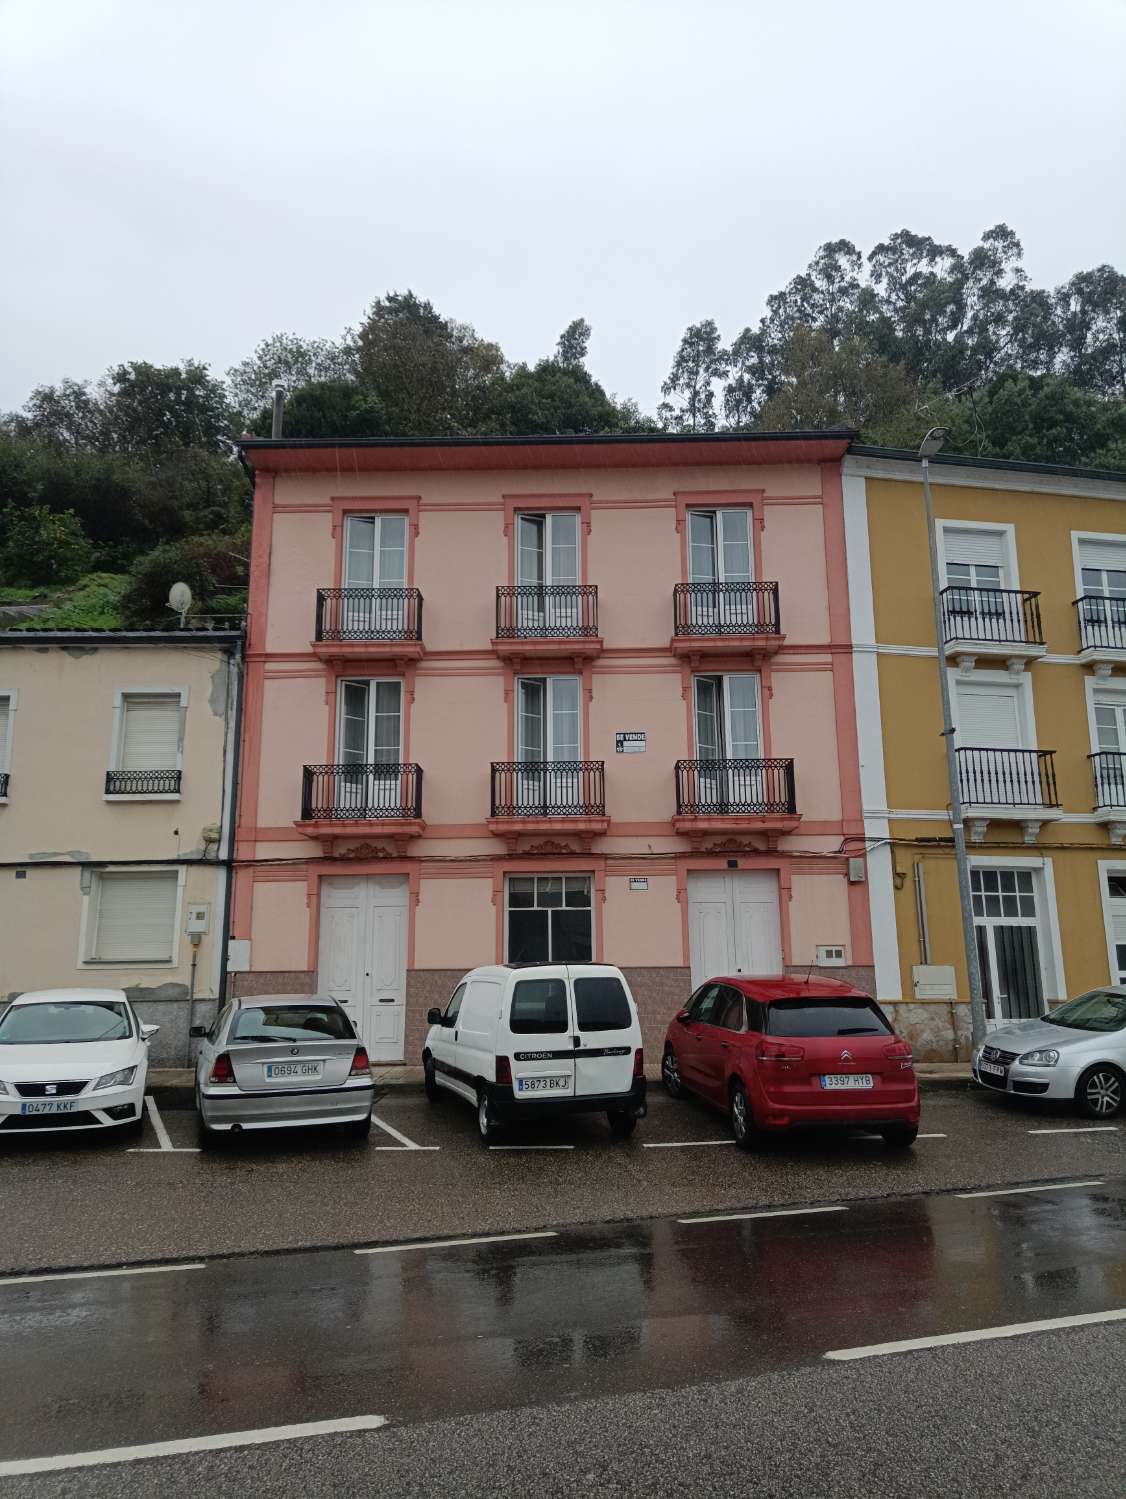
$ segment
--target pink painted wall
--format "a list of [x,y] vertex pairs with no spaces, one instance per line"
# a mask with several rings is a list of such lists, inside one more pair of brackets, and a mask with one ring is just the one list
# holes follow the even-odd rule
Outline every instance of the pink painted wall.
[[795,505],[771,504],[766,507],[766,524],[762,534],[762,579],[778,581],[782,627],[789,643],[820,643],[827,640],[829,631],[824,525],[821,505]]
[[303,869],[293,881],[264,880],[254,882],[252,903],[252,967],[260,970],[305,970],[307,961],[307,940],[309,915],[306,899],[306,883]]
[[492,902],[492,880],[487,876],[479,878],[423,878],[420,883],[420,901],[416,912],[415,967],[466,969],[495,962],[496,910]]
[[302,766],[307,763],[324,763],[329,710],[326,706],[323,677],[267,678],[263,698],[261,772],[258,813],[259,826],[290,826],[300,815]]
[[794,873],[792,877],[792,898],[790,904],[791,962],[795,964],[812,963],[818,944],[844,943],[849,961],[853,960],[848,899],[847,878],[842,874],[824,873],[805,875]]
[[[682,697],[679,667],[674,671],[628,673],[624,671],[596,673],[590,714],[592,747],[589,756],[605,760],[607,808],[613,808],[612,817],[625,822],[651,822],[670,818],[675,812],[674,762],[687,753],[685,705]],[[615,733],[634,730],[646,732],[646,751],[640,754],[616,754]]]
[[794,758],[798,807],[808,821],[835,820],[842,816],[836,736],[834,689],[831,667],[819,671],[775,669],[772,673],[773,696],[769,704],[773,755]]
[[675,512],[671,497],[665,507],[656,509],[593,509],[589,542],[589,581],[600,586],[599,607],[600,628],[605,639],[619,645],[666,645],[672,632],[672,586],[680,580],[680,539],[675,527]]
[[330,516],[322,513],[288,514],[280,507],[275,510],[271,558],[270,597],[266,643],[268,651],[305,651],[314,637],[316,589],[333,586],[333,542]]
[[647,872],[648,891],[631,893],[627,876],[607,875],[605,884],[604,929],[607,935],[605,958],[609,962],[625,967],[675,967],[683,964],[681,907],[676,898],[676,874],[659,874]]
[[[486,492],[496,508],[485,510],[469,508],[463,514],[446,511],[422,514],[416,548],[415,583],[424,599],[424,634],[428,651],[462,650],[475,645],[486,649],[495,631],[495,587],[507,584],[507,540],[503,534],[503,508],[495,489]],[[459,501],[472,501],[472,491],[458,495]]]
[[429,675],[420,669],[411,716],[410,759],[423,767],[424,817],[429,824],[484,823],[490,812],[490,763],[506,759],[506,716],[508,709],[504,699],[504,680],[498,669],[494,675]]

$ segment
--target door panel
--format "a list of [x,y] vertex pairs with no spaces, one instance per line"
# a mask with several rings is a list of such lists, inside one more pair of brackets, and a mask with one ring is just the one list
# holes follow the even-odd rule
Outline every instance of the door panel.
[[732,885],[735,967],[737,972],[752,975],[773,975],[782,973],[782,960],[778,878],[771,873],[749,872],[731,876]]
[[405,1015],[407,912],[407,878],[397,877],[328,878],[322,881],[318,988],[343,1004],[374,1061],[397,1061],[403,1058]]
[[693,984],[697,986],[709,978],[740,973],[751,975],[772,975],[782,973],[782,954],[778,878],[773,872],[746,871],[732,874],[688,874],[690,958]]

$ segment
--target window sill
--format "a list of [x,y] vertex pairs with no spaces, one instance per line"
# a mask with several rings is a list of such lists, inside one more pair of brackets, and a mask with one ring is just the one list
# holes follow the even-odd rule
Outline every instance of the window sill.
[[110,803],[125,802],[180,802],[182,793],[103,793],[103,800]]
[[82,968],[104,969],[109,968],[152,969],[175,969],[180,965],[172,959],[139,958],[119,959],[105,959],[87,958],[81,960],[78,966]]

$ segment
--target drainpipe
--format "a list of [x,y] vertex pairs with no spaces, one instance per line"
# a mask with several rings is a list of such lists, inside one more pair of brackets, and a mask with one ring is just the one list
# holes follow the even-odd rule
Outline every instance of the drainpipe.
[[229,930],[235,871],[233,846],[237,817],[242,728],[242,709],[244,674],[245,669],[241,645],[235,647],[232,653],[232,664],[235,670],[234,717],[233,733],[234,739],[231,767],[231,781],[224,853],[226,865],[226,879],[220,937],[221,944],[217,1007],[221,1008],[227,996]]
[[271,439],[280,439],[283,434],[283,423],[285,396],[285,385],[279,381],[273,387],[272,423],[271,427]]
[[920,954],[921,963],[925,965],[930,964],[930,953],[929,934],[923,864],[921,860],[916,860],[913,869]]

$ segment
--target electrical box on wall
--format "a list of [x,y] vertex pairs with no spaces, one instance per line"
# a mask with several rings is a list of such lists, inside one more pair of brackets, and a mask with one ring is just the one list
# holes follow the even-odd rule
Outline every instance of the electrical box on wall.
[[197,935],[206,934],[209,928],[209,918],[210,906],[206,903],[188,903],[186,914],[186,932],[190,935]]
[[846,954],[844,945],[838,944],[830,944],[816,946],[816,964],[822,967],[845,966],[846,962]]
[[863,857],[849,857],[848,862],[848,882],[853,883],[864,883],[866,878],[866,865]]
[[244,972],[250,971],[251,959],[251,943],[249,939],[232,939],[228,940],[228,962],[227,967],[229,973]]

